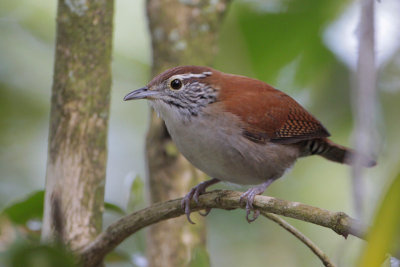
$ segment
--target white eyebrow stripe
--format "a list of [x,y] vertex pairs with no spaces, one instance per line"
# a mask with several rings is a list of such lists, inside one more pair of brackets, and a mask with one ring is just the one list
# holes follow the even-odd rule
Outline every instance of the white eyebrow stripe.
[[184,79],[197,78],[204,78],[208,76],[212,75],[212,72],[207,71],[209,72],[205,72],[197,74],[191,74],[193,73],[185,74],[180,74],[172,76],[170,79],[174,79],[178,78],[184,80]]

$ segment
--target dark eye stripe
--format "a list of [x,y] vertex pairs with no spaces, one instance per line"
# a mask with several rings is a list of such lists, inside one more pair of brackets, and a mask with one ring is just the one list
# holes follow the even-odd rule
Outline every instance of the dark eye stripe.
[[[180,110],[180,113],[188,115],[189,113],[193,116],[198,116],[200,110],[207,105],[215,102],[217,97],[215,89],[208,85],[197,81],[188,82],[186,79],[182,79],[177,77],[178,78],[171,78],[173,79],[165,82],[167,83],[163,85],[169,87],[169,91],[167,89],[165,99],[160,99],[166,104]],[[178,89],[173,89],[179,87],[172,84],[174,80],[178,80],[183,83],[181,86],[182,90]],[[178,85],[178,82],[175,83]]]
[[169,100],[166,102],[170,105],[177,106],[175,107],[182,108],[186,108],[179,102],[181,101]]

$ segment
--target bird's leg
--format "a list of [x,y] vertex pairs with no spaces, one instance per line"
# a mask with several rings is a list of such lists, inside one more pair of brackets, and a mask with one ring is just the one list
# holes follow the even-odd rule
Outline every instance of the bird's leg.
[[[269,179],[269,180],[255,187],[253,187],[248,190],[243,194],[241,195],[240,199],[240,203],[242,203],[244,199],[248,199],[246,201],[246,218],[249,223],[255,221],[258,217],[260,213],[258,210],[254,210],[253,205],[254,200],[255,196],[264,193],[264,192],[269,185],[274,181],[273,179]],[[249,218],[249,216],[251,212],[252,209],[254,211],[253,218]]]
[[[191,189],[189,193],[185,195],[185,196],[182,200],[181,205],[183,210],[184,210],[188,220],[190,223],[194,224],[194,223],[190,218],[190,212],[191,214],[190,207],[190,203],[191,199],[194,199],[197,204],[199,203],[199,196],[204,193],[206,192],[206,188],[216,183],[220,182],[220,180],[215,178],[202,182],[197,185]],[[207,208],[205,213],[199,213],[204,216],[208,215],[211,209]]]

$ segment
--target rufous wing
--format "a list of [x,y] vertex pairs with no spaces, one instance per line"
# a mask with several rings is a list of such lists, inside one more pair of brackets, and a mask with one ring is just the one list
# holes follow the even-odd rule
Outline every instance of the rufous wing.
[[231,75],[224,75],[224,78],[219,79],[218,82],[223,84],[219,97],[220,103],[223,104],[225,110],[238,116],[243,121],[243,135],[251,141],[259,143],[264,143],[267,141],[278,143],[287,144],[295,143],[304,140],[327,137],[330,135],[320,122],[316,119],[291,97],[261,81],[241,76],[236,76],[232,79]]

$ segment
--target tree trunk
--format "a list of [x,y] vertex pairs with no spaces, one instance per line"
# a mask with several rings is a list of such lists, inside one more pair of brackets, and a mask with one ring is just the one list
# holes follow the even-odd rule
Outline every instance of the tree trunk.
[[42,236],[46,239],[53,238],[56,234],[73,250],[83,246],[93,239],[101,231],[107,154],[106,144],[109,110],[111,78],[111,59],[113,4],[113,0],[101,1],[92,0],[80,1],[74,0],[66,1],[58,0],[57,27],[54,76],[52,92],[47,170],[44,222]]
[[[227,0],[214,1],[198,0],[189,1],[169,0],[147,0],[147,10],[149,21],[149,26],[152,39],[153,62],[152,71],[153,76],[169,68],[179,65],[212,65],[217,49],[217,37],[222,18],[228,4]],[[150,127],[147,136],[146,147],[148,170],[148,187],[151,203],[164,201],[183,196],[189,191],[191,187],[199,183],[203,176],[196,170],[181,156],[172,142],[163,122],[152,111]],[[194,265],[194,261],[209,262],[205,247],[205,229],[204,220],[197,217],[195,226],[188,223],[184,216],[175,220],[166,221],[150,227],[147,237],[147,254],[150,266],[181,266]]]

